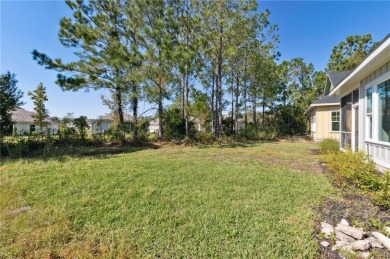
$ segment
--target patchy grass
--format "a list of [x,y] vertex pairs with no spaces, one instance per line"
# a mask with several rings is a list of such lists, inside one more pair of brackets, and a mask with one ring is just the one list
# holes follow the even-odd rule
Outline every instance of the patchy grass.
[[[324,175],[311,173],[318,170],[318,158],[309,154],[309,150],[317,147],[312,143],[271,142],[267,143],[244,143],[233,145],[186,147],[170,146],[147,150],[133,150],[119,154],[100,156],[77,157],[61,156],[62,159],[9,161],[0,168],[0,256],[40,258],[61,256],[83,258],[96,256],[103,257],[245,257],[280,258],[312,258],[318,256],[318,245],[313,237],[315,221],[315,214],[311,208],[318,205],[325,196],[331,195],[333,189]],[[31,206],[29,210],[17,214],[8,212],[24,206]]]

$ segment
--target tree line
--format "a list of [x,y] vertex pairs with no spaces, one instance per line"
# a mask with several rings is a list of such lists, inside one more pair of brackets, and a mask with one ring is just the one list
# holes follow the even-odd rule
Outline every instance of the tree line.
[[[302,115],[308,106],[322,95],[326,80],[325,71],[315,71],[313,64],[307,63],[301,58],[281,61],[277,48],[279,40],[277,25],[270,22],[270,10],[260,11],[256,0],[215,0],[211,1],[193,0],[135,0],[95,1],[67,0],[66,3],[73,13],[72,17],[65,17],[60,20],[59,40],[64,47],[74,49],[75,61],[65,62],[60,58],[52,58],[41,52],[33,50],[33,58],[40,65],[58,72],[56,83],[64,90],[76,91],[82,89],[108,89],[112,97],[102,100],[115,112],[119,125],[123,124],[124,108],[131,109],[134,120],[134,139],[138,138],[139,101],[145,100],[155,107],[159,124],[159,138],[166,136],[165,129],[169,130],[168,118],[178,117],[184,136],[190,136],[193,117],[217,137],[227,134],[239,134],[239,121],[243,121],[244,135],[249,131],[274,130],[281,134],[305,133],[305,119]],[[344,70],[359,63],[374,46],[370,35],[351,36],[334,48],[326,70]]]

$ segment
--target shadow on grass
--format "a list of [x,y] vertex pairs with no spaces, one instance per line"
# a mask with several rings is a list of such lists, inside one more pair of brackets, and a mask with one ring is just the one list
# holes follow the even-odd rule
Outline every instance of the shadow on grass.
[[279,141],[275,140],[261,140],[257,141],[245,141],[241,142],[229,143],[223,144],[225,143],[220,144],[208,145],[202,145],[196,146],[201,149],[214,148],[226,149],[227,148],[249,148],[257,146],[260,144],[269,143],[276,143]]
[[125,154],[146,150],[153,149],[157,149],[160,147],[152,143],[134,144],[127,143],[122,144],[102,145],[96,146],[74,145],[55,145],[47,149],[43,149],[43,148],[31,150],[23,155],[19,158],[9,159],[12,160],[27,159],[48,161],[49,160],[56,160],[62,162],[69,158],[83,158],[104,159],[108,159],[113,157],[114,155]]

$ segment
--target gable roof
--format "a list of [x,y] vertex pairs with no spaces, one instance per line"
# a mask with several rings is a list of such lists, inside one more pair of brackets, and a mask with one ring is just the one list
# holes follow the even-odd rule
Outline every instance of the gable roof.
[[332,83],[333,86],[336,86],[352,72],[352,70],[347,70],[345,71],[330,71],[327,73],[331,83]]
[[330,95],[328,94],[345,78],[353,71],[351,70],[347,70],[345,71],[328,71],[327,74],[327,78],[324,92],[324,96]]

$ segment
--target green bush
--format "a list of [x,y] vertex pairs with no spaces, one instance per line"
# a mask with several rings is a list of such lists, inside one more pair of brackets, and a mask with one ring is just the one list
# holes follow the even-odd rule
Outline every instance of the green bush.
[[[381,175],[377,171],[374,163],[367,155],[362,152],[353,152],[349,149],[344,152],[335,151],[335,149],[329,148],[322,156],[322,160],[326,163],[331,172],[331,179],[336,185],[343,186],[353,185],[370,194],[377,204],[385,207],[390,208],[390,173],[388,172]],[[325,145],[331,147],[333,145]]]
[[390,171],[386,171],[383,175],[380,176],[378,181],[380,186],[379,190],[372,194],[373,199],[379,204],[385,207],[390,209]]
[[125,141],[125,135],[124,131],[119,128],[113,127],[111,128],[109,128],[105,133],[105,139],[112,142],[113,141]]
[[320,150],[321,154],[334,153],[338,153],[340,145],[338,140],[332,139],[324,139],[320,144]]
[[194,138],[195,142],[202,144],[209,145],[215,143],[216,139],[216,138],[214,133],[202,132],[196,132]]
[[252,124],[254,123],[248,123],[248,124],[247,128],[243,128],[238,131],[236,137],[236,139],[241,140],[266,140],[275,139],[279,136],[276,130],[263,130],[257,129],[256,131],[256,127]]

